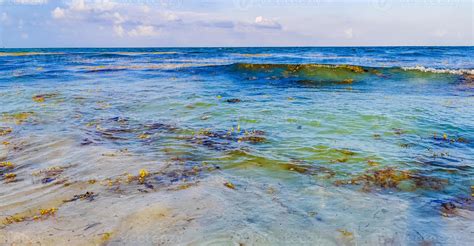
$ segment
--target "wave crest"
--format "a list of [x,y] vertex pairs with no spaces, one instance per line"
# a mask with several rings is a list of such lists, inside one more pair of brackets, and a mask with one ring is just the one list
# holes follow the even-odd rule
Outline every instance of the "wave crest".
[[474,69],[442,69],[432,68],[421,66],[416,66],[414,67],[403,67],[401,68],[405,71],[416,71],[428,73],[446,74],[463,75],[474,75]]

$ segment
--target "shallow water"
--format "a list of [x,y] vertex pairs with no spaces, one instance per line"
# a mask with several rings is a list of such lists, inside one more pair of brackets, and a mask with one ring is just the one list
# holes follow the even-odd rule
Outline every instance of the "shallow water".
[[[221,245],[248,244],[269,245],[280,244],[365,245],[472,244],[474,209],[472,197],[474,166],[474,68],[472,47],[385,47],[381,48],[210,48],[168,49],[54,49],[0,50],[0,174],[0,244],[40,242],[44,244],[162,244]],[[39,211],[53,208],[53,212]]]

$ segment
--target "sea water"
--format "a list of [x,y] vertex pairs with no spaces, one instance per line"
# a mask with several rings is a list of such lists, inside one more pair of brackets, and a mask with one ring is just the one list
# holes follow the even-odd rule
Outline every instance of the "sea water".
[[203,245],[417,245],[441,244],[472,245],[474,229],[473,173],[474,168],[474,47],[408,47],[302,48],[114,48],[92,49],[1,49],[0,55],[0,244],[27,243],[82,245],[86,244]]

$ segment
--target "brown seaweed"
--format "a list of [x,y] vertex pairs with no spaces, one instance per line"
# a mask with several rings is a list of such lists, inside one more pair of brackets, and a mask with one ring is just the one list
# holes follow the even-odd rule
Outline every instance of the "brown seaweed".
[[13,129],[9,127],[0,127],[0,136],[4,136],[8,135],[13,132]]
[[58,96],[58,94],[56,93],[47,93],[49,94],[44,94],[34,95],[32,98],[32,100],[38,103],[46,102],[45,101],[46,99],[50,99]]
[[227,99],[226,102],[229,103],[233,104],[242,102],[241,99],[235,98],[231,98],[233,99]]
[[349,180],[338,180],[333,183],[336,185],[362,185],[364,191],[369,191],[373,188],[396,189],[401,190],[422,189],[441,190],[448,184],[448,180],[422,175],[414,171],[402,170],[397,170],[391,167],[387,168],[375,170],[371,170],[361,175],[359,175]]
[[73,198],[66,200],[62,201],[65,203],[72,202],[79,200],[83,200],[92,201],[99,195],[92,192],[86,192],[86,193],[78,195],[74,195]]

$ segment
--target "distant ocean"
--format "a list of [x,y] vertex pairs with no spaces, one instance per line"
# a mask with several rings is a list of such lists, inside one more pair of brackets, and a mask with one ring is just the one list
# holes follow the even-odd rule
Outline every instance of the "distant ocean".
[[12,242],[54,244],[110,244],[283,245],[294,244],[349,245],[400,245],[441,244],[472,245],[474,229],[474,47],[297,47],[291,48],[106,48],[52,49],[0,49],[0,244]]

